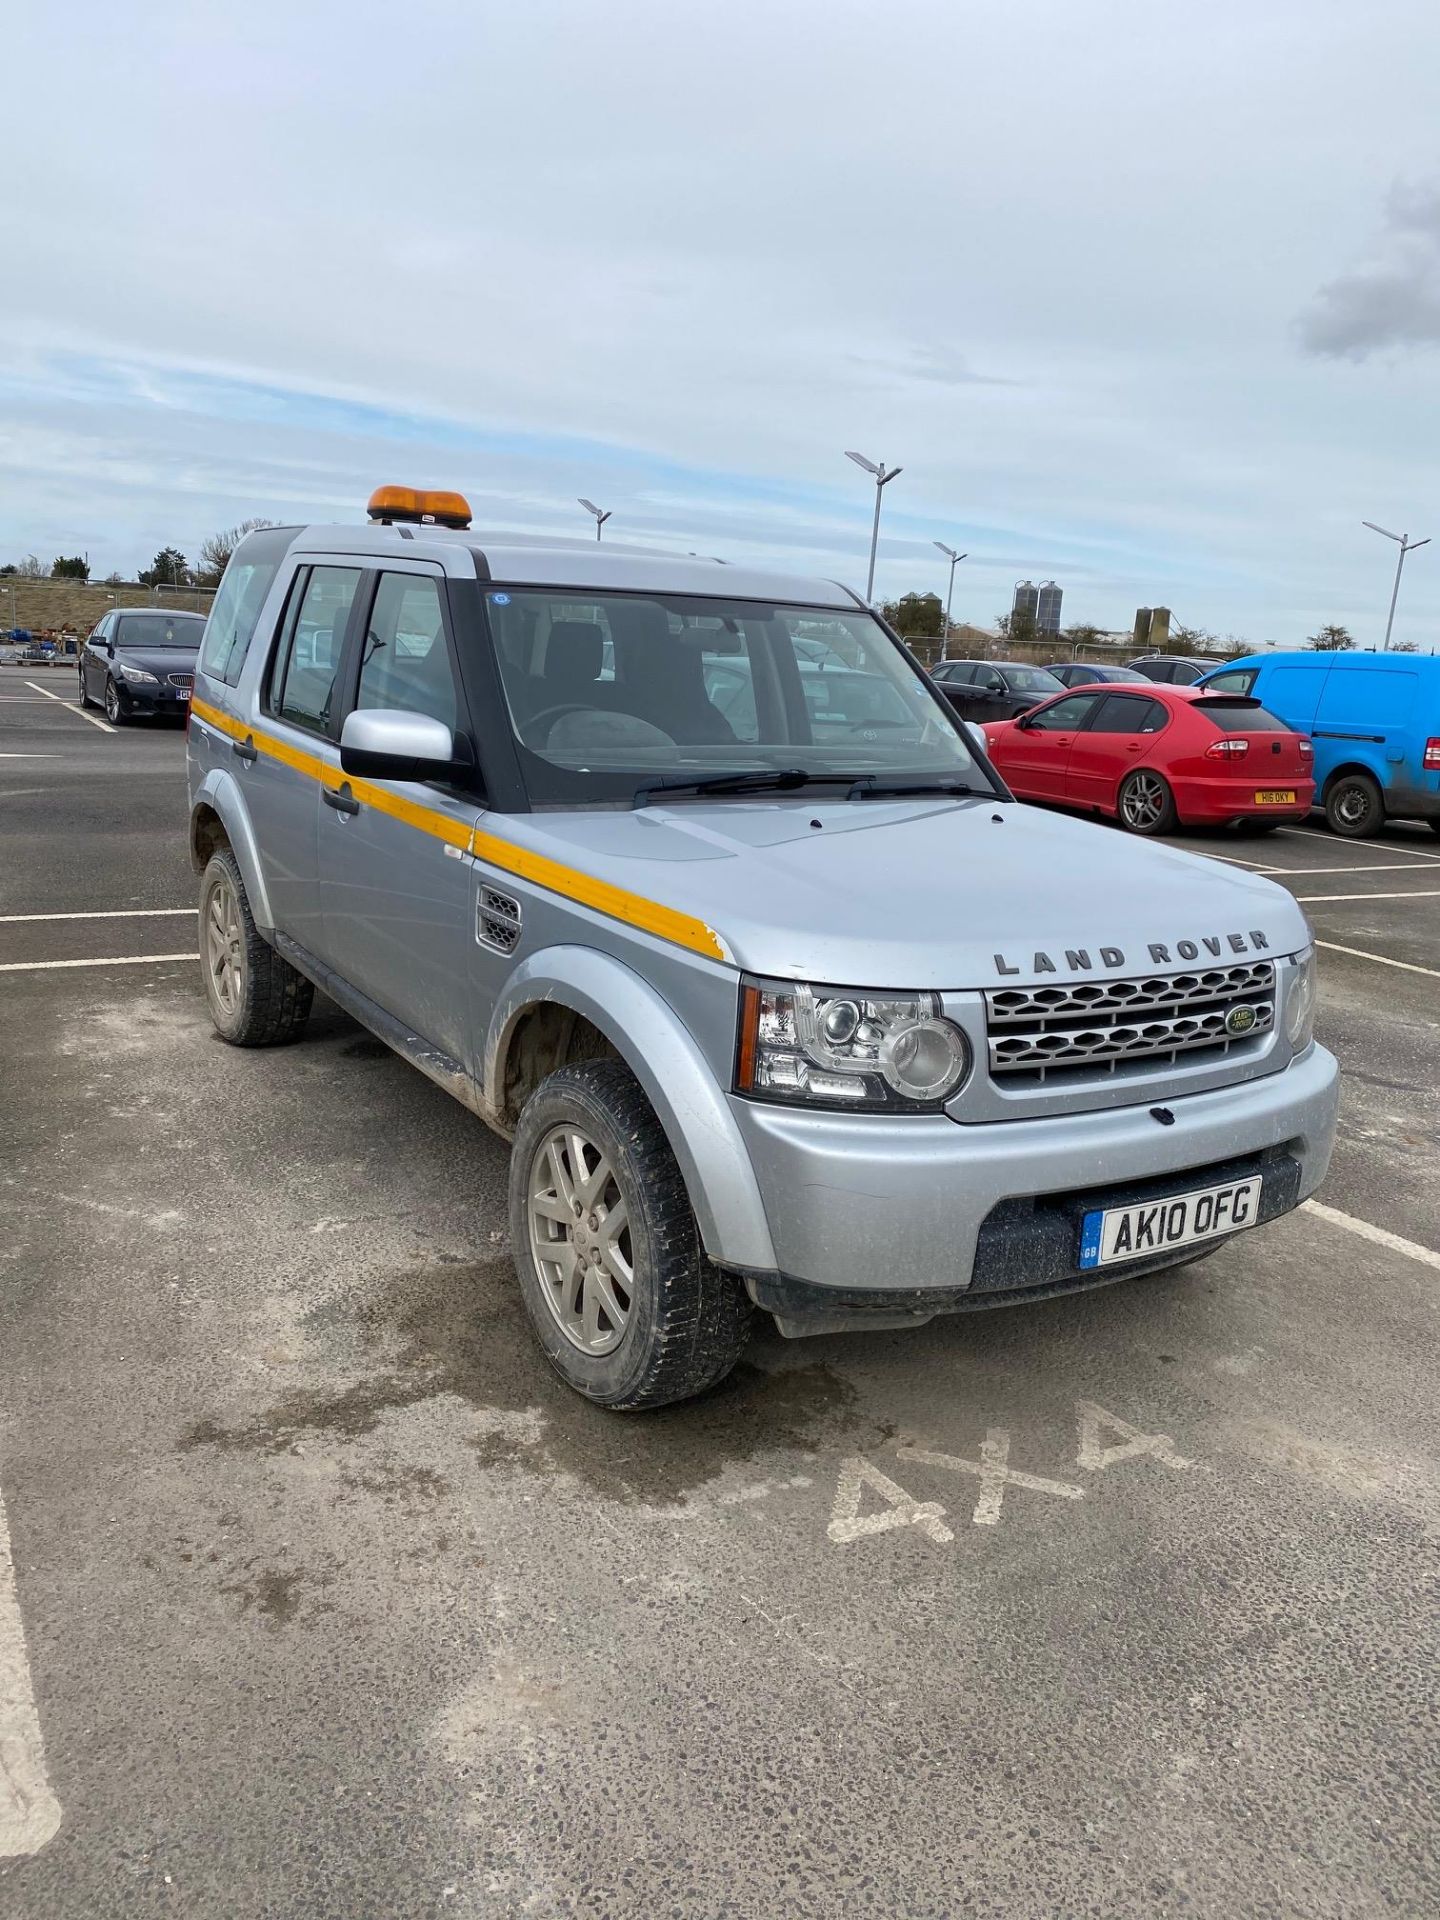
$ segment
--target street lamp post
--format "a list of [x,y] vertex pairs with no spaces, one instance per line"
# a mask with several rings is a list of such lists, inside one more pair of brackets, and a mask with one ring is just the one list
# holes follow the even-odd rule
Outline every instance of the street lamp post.
[[932,543],[949,559],[949,578],[942,635],[942,661],[947,655],[953,593],[954,574],[956,565],[966,557],[968,553],[955,551],[942,542],[937,540]]
[[875,568],[877,555],[882,488],[901,473],[901,468],[886,469],[883,462],[877,464],[858,452],[847,450],[845,456],[870,473],[875,479],[876,493],[866,597],[867,604],[873,601]]
[[611,516],[611,511],[602,511],[593,503],[587,499],[582,498],[577,501],[586,511],[594,517],[596,524],[596,534],[597,544],[601,539],[603,525]]
[[1401,576],[1406,555],[1411,551],[1430,543],[1430,537],[1417,541],[1411,541],[1407,534],[1395,534],[1373,522],[1363,521],[1364,526],[1397,543],[1399,548],[1383,646],[1384,652],[1389,650]]

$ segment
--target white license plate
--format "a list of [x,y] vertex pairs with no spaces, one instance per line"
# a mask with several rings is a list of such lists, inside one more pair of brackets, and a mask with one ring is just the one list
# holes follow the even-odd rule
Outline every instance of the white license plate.
[[1082,1219],[1079,1265],[1082,1269],[1148,1257],[1184,1245],[1251,1227],[1257,1223],[1262,1185],[1260,1176],[1127,1207],[1090,1211]]

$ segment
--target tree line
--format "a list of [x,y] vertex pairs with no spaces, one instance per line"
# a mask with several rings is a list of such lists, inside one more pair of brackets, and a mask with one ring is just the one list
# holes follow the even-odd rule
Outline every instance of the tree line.
[[[167,545],[157,552],[149,567],[139,571],[135,577],[140,585],[212,588],[218,585],[233,551],[247,533],[277,524],[263,517],[254,517],[208,536],[201,544],[197,562],[192,565],[180,549]],[[83,556],[55,556],[48,569],[35,554],[29,554],[19,561],[0,565],[0,576],[28,580],[51,579],[89,583],[91,576],[88,560]],[[124,584],[123,576],[113,571],[102,583],[113,587]]]

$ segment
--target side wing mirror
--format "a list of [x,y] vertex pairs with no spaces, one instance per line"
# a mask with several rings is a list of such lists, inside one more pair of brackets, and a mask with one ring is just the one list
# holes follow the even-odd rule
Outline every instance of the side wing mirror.
[[981,724],[974,721],[964,721],[963,725],[966,733],[981,752],[988,755],[989,745],[988,739]]
[[381,779],[424,780],[444,779],[470,770],[468,759],[457,760],[455,740],[450,728],[434,718],[400,710],[370,709],[353,711],[344,720],[340,745],[341,767],[347,773]]

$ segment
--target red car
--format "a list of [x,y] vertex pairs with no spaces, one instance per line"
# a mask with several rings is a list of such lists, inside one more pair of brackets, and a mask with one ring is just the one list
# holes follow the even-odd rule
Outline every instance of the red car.
[[1307,817],[1315,796],[1310,740],[1291,731],[1255,699],[1161,684],[1123,688],[1090,687],[1054,698],[1011,721],[987,723],[984,728],[993,762],[1017,796],[1110,815],[1136,834],[1160,834],[1182,825],[1245,823],[1260,831]]

